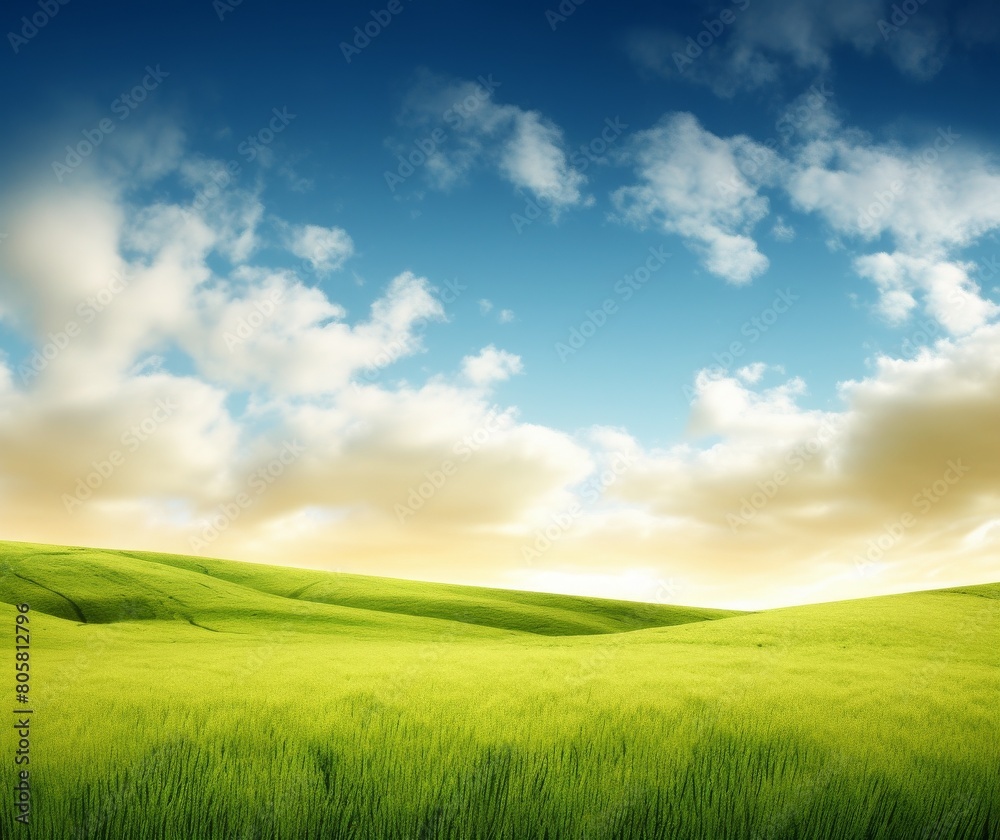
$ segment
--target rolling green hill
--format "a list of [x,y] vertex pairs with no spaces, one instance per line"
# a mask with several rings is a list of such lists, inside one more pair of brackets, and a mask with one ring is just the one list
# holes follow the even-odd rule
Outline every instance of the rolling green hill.
[[[16,592],[40,611],[85,623],[107,623],[125,618],[144,619],[174,618],[204,625],[253,616],[263,620],[293,616],[292,620],[321,623],[323,618],[348,625],[386,626],[386,617],[371,617],[371,612],[447,620],[544,635],[571,635],[618,632],[730,617],[738,612],[421,582],[172,555],[0,542],[0,597],[10,603]],[[347,609],[322,609],[308,605],[325,605]]]
[[[371,839],[524,840],[568,838],[631,840],[836,840],[840,838],[986,840],[1000,835],[1000,585],[975,586],[741,614],[456,587],[170,556],[0,542],[0,614],[13,629],[16,602],[30,602],[33,813],[30,835],[14,822],[11,807],[0,808],[0,836],[58,840]],[[13,730],[6,726],[0,749],[13,754]],[[13,763],[5,761],[3,784],[13,784]]]

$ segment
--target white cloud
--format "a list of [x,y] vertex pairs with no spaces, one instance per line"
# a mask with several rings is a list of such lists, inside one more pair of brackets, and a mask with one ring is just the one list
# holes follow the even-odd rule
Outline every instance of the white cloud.
[[958,145],[962,136],[946,126],[931,132],[923,148],[908,149],[897,144],[878,143],[862,131],[841,129],[837,134],[808,142],[798,153],[787,182],[789,194],[801,209],[817,212],[838,232],[870,240],[887,233],[908,251],[926,252],[967,246],[978,237],[1000,226],[1000,168],[988,157]]
[[238,274],[243,283],[218,287],[198,297],[198,316],[181,339],[199,366],[212,379],[239,388],[265,387],[271,392],[281,394],[319,394],[335,392],[345,387],[353,376],[365,370],[378,369],[421,350],[422,342],[416,326],[431,320],[443,320],[445,314],[428,281],[407,271],[393,279],[384,295],[373,303],[368,321],[347,324],[345,308],[330,301],[319,289],[307,287],[290,274],[248,270]]
[[749,384],[754,384],[760,381],[768,367],[765,363],[759,362],[754,362],[737,370],[737,376],[745,382]]
[[[768,368],[752,362],[731,376],[700,372],[690,419],[691,440],[667,450],[646,451],[623,429],[598,428],[572,435],[521,420],[515,408],[492,407],[488,388],[522,371],[521,357],[490,345],[460,361],[461,376],[429,375],[423,385],[390,381],[392,363],[423,348],[421,324],[445,317],[430,280],[402,271],[359,314],[305,283],[292,270],[255,265],[252,248],[235,246],[251,226],[229,224],[222,213],[123,196],[116,185],[82,180],[60,190],[9,190],[0,201],[0,229],[12,231],[0,254],[0,302],[33,343],[77,314],[78,302],[105,289],[109,272],[123,271],[129,281],[76,339],[26,383],[12,360],[0,362],[0,524],[10,538],[190,551],[189,539],[292,439],[304,451],[206,553],[322,565],[335,555],[359,571],[500,583],[540,532],[558,526],[560,536],[541,566],[521,570],[523,580],[558,580],[567,566],[601,587],[621,570],[633,570],[635,594],[665,578],[696,581],[701,604],[743,598],[760,604],[871,593],[854,572],[867,543],[907,512],[920,516],[880,558],[879,587],[916,589],[947,567],[949,584],[995,577],[995,521],[1000,487],[1000,329],[969,284],[965,262],[919,251],[928,240],[903,240],[895,251],[858,257],[857,267],[903,309],[922,303],[961,337],[942,341],[910,361],[880,357],[870,378],[843,384],[841,411],[803,408],[805,382],[794,377],[773,387],[759,387]],[[708,249],[682,216],[681,198],[751,156],[749,140],[712,138],[697,125],[665,122],[639,151],[654,216]],[[695,216],[734,236],[763,210],[756,187],[799,175],[807,162],[796,158],[783,166],[765,158],[761,173],[745,178],[739,200],[696,208]],[[124,445],[123,433],[148,421],[160,401],[174,406],[78,513],[67,515],[61,497]],[[913,502],[958,460],[971,468],[923,510]],[[983,230],[993,205],[984,196],[966,231]],[[682,160],[697,170],[688,183],[667,177]],[[936,243],[945,250],[967,240],[953,232]],[[676,146],[682,138],[696,141],[690,162]],[[836,221],[834,201],[816,210]],[[734,535],[728,514],[746,519]],[[237,262],[220,269],[220,252]]]
[[199,219],[214,239],[213,247],[233,264],[248,260],[261,244],[258,229],[263,218],[263,205],[261,199],[261,186],[258,182],[251,188],[241,187],[227,170],[225,162],[202,158],[181,158],[176,165],[177,174],[184,186],[193,192],[193,201],[184,211],[186,219]]
[[[800,142],[781,155],[747,137],[720,138],[702,127],[691,114],[668,114],[651,129],[639,133],[626,157],[635,167],[641,182],[614,191],[612,198],[621,218],[642,227],[658,224],[664,231],[681,236],[711,272],[735,284],[747,283],[767,269],[768,263],[752,236],[754,226],[768,214],[769,204],[763,188],[784,190],[797,210],[818,215],[833,231],[837,248],[852,239],[863,245],[886,237],[895,249],[856,256],[853,266],[859,275],[874,282],[879,295],[877,310],[893,324],[902,323],[920,306],[955,335],[970,331],[1000,314],[998,305],[984,296],[959,253],[1000,227],[1000,170],[991,157],[971,147],[960,148],[960,135],[947,126],[931,133],[925,145],[909,147],[897,142],[878,142],[861,130],[843,127],[822,102]],[[779,215],[771,231],[778,241],[791,241],[796,231]]]
[[770,388],[758,393],[747,388],[743,382],[754,383],[762,377],[765,367],[761,365],[752,365],[738,371],[738,379],[701,371],[696,378],[696,398],[693,403],[690,420],[690,431],[699,436],[721,435],[742,438],[749,436],[758,439],[778,440],[792,438],[799,434],[813,422],[815,415],[801,412],[796,403],[796,398],[805,392],[805,384],[800,378],[793,378],[781,385]]
[[795,239],[796,231],[791,225],[786,224],[785,220],[780,216],[778,216],[773,227],[771,232],[773,237],[780,242],[790,242]]
[[354,254],[354,244],[352,239],[344,229],[337,227],[325,227],[309,224],[291,226],[286,235],[286,245],[294,255],[309,262],[313,270],[323,274],[338,270]]
[[666,232],[679,235],[700,255],[707,270],[734,284],[745,284],[768,269],[768,261],[750,235],[755,224],[768,215],[768,199],[759,194],[759,185],[774,181],[781,162],[771,150],[743,136],[723,139],[704,129],[692,114],[680,113],[666,116],[654,127],[637,135],[629,155],[641,180],[639,184],[618,189],[612,198],[622,218],[643,228],[656,223]]
[[707,439],[705,445],[681,444],[661,451],[632,453],[636,463],[608,490],[612,498],[647,512],[642,541],[627,530],[618,532],[617,548],[638,562],[644,555],[635,547],[645,542],[673,560],[672,569],[686,576],[700,564],[710,563],[730,588],[756,587],[755,576],[767,575],[766,589],[802,587],[802,598],[839,598],[866,591],[869,570],[878,569],[882,592],[920,588],[945,568],[935,585],[992,580],[997,572],[990,544],[979,537],[990,532],[1000,498],[1000,446],[993,431],[1000,420],[1000,326],[986,325],[959,339],[944,340],[909,361],[880,356],[871,378],[842,384],[843,408],[837,411],[809,410],[798,405],[804,386],[794,378],[780,387],[754,391],[738,379],[701,373],[691,418],[695,431]]
[[177,169],[184,159],[186,138],[182,130],[168,119],[154,117],[138,122],[133,122],[117,131],[104,146],[112,150],[99,157],[95,155],[84,163],[73,175],[97,174],[99,178],[115,180],[119,186],[152,183]]
[[1,256],[8,271],[0,273],[0,290],[11,306],[16,306],[32,327],[41,331],[60,329],[75,315],[78,304],[89,295],[98,293],[126,264],[118,252],[118,243],[124,221],[124,212],[113,190],[94,184],[82,184],[76,191],[49,189],[26,192],[9,192],[8,214],[4,215],[1,227],[10,233]]
[[[438,135],[433,149],[418,166],[432,186],[439,189],[450,189],[463,182],[474,169],[483,166],[493,168],[506,180],[520,190],[525,190],[555,218],[567,207],[592,205],[594,199],[585,193],[586,177],[570,165],[563,131],[552,120],[538,112],[496,102],[494,96],[496,84],[489,78],[475,82],[450,80],[424,71],[419,73],[404,103],[400,121],[419,141]],[[395,142],[390,147],[404,157],[414,149],[412,142]]]
[[[359,318],[287,269],[254,266],[251,248],[233,247],[241,235],[217,207],[189,207],[124,197],[115,185],[80,179],[58,190],[11,189],[0,203],[0,217],[13,233],[0,254],[0,302],[39,348],[52,330],[62,330],[86,296],[106,293],[109,275],[126,279],[70,343],[24,380],[16,362],[0,362],[0,523],[8,537],[189,551],[205,520],[248,489],[248,479],[293,440],[304,452],[258,500],[251,487],[254,502],[208,551],[251,559],[280,558],[294,542],[297,555],[320,562],[329,544],[347,545],[359,564],[377,556],[386,571],[422,561],[425,574],[454,577],[453,547],[489,539],[500,563],[495,533],[572,499],[569,489],[593,468],[588,450],[562,432],[517,421],[515,409],[493,409],[483,401],[488,387],[523,370],[520,357],[492,346],[462,360],[462,377],[453,385],[431,374],[423,387],[388,382],[393,363],[423,349],[423,324],[445,317],[430,280],[402,271]],[[448,458],[462,468],[413,521],[400,522],[397,507]],[[80,509],[68,514],[61,500],[121,448],[133,425],[142,436],[105,481],[99,475]],[[256,207],[257,198],[231,187],[225,200]],[[220,271],[216,253],[228,253],[235,264]]]
[[[496,313],[496,321],[501,324],[512,323],[515,319],[515,313],[510,309],[505,308]],[[487,315],[494,310],[494,306],[493,302],[487,299],[480,299],[478,303],[480,314]]]
[[890,254],[882,252],[857,258],[854,264],[858,274],[874,281],[880,293],[879,309],[889,321],[897,324],[907,319],[917,304],[914,294],[919,292],[925,299],[925,310],[954,335],[970,332],[1000,314],[1000,307],[981,296],[979,288],[969,276],[970,265],[913,256],[898,252]]
[[588,202],[581,191],[587,179],[568,164],[562,131],[535,111],[516,113],[514,132],[503,146],[500,165],[502,173],[517,187],[530,190],[538,200],[545,203],[556,216],[562,208]]
[[1000,519],[994,518],[981,525],[978,526],[968,533],[963,542],[964,545],[974,549],[996,542],[1000,534]]
[[[730,97],[739,91],[779,84],[793,68],[806,73],[829,72],[833,55],[838,49],[849,48],[863,55],[884,54],[902,74],[922,80],[937,75],[955,44],[968,45],[971,41],[965,13],[971,3],[953,4],[956,8],[919,4],[913,14],[903,14],[891,0],[849,0],[837,4],[816,0],[752,0],[738,0],[721,8],[707,2],[701,3],[701,15],[691,14],[690,27],[682,31],[646,29],[633,32],[626,43],[627,52],[641,72],[708,86],[719,96]],[[998,40],[994,28],[984,40]]]
[[493,345],[489,345],[481,350],[477,355],[464,357],[462,361],[462,371],[465,378],[475,385],[484,386],[508,379],[512,375],[521,373],[524,368],[520,357],[503,350],[499,350]]
[[626,38],[626,51],[639,72],[647,76],[661,76],[668,79],[681,79],[711,88],[717,96],[729,98],[743,88],[753,89],[775,81],[778,75],[777,66],[761,52],[746,48],[729,52],[720,44],[711,45],[709,54],[690,46],[689,38],[695,39],[703,30],[697,27],[693,32],[683,34],[675,31],[658,29],[635,30]]
[[985,298],[968,273],[968,266],[955,256],[987,233],[1000,229],[1000,170],[990,158],[971,148],[960,148],[960,136],[949,127],[937,130],[921,148],[907,148],[897,143],[877,143],[866,133],[836,126],[827,135],[809,140],[796,152],[787,169],[786,189],[798,209],[818,213],[837,234],[868,242],[884,236],[891,239],[896,250],[859,256],[854,263],[857,273],[875,282],[880,295],[878,308],[893,324],[904,321],[923,299],[924,309],[954,334],[966,333],[998,314],[998,306]]

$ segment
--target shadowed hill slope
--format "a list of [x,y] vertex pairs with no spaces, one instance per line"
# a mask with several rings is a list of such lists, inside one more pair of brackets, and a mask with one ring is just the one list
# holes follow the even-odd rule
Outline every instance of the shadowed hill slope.
[[235,619],[280,620],[284,615],[299,622],[350,626],[406,624],[406,618],[454,621],[503,630],[555,636],[601,634],[677,625],[736,616],[739,612],[402,580],[164,554],[0,542],[0,601],[28,600],[34,609],[77,622],[104,623],[127,620],[177,619],[210,629],[226,629],[220,625]]

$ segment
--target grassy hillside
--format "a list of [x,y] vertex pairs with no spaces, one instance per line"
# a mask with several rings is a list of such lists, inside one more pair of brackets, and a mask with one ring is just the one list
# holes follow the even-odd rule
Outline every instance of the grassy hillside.
[[[205,625],[238,617],[283,618],[293,600],[302,604],[292,612],[296,621],[319,622],[324,615],[336,623],[386,625],[385,617],[374,618],[357,610],[448,620],[545,635],[569,635],[618,632],[735,616],[737,612],[410,581],[153,553],[116,551],[0,542],[0,570],[7,569],[8,576],[0,575],[0,600],[12,601],[14,591],[40,611],[79,622],[106,623],[126,618],[145,619],[177,618]],[[307,608],[307,603],[352,608],[348,610]]]
[[[516,621],[545,603],[460,588],[355,579],[341,591],[330,583],[335,605],[304,600],[309,585],[325,597],[321,574],[220,562],[0,544],[0,601],[32,600],[33,781],[35,838],[455,838],[574,838],[635,840],[705,838],[958,838],[976,840],[1000,837],[1000,586],[971,587],[763,612],[620,633],[549,635],[436,618],[450,596]],[[577,608],[572,598],[553,602],[559,621],[603,619],[591,598]],[[406,594],[432,607],[432,618],[376,609],[386,604],[418,609]],[[10,808],[0,809],[0,837],[20,837]],[[0,603],[0,614],[12,627],[15,608]],[[621,606],[609,606],[607,622],[622,622]],[[369,607],[344,606],[350,597],[369,599]]]

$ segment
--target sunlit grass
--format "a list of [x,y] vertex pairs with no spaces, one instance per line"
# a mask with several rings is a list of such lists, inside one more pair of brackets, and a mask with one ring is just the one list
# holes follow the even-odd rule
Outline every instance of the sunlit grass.
[[[446,601],[464,594],[418,584],[355,578],[339,596],[337,580],[311,572],[248,567],[216,561],[201,571],[133,556],[116,559],[106,552],[48,556],[23,546],[1,545],[0,599],[33,601],[33,837],[166,838],[976,838],[1000,836],[999,587],[978,587],[797,608],[618,633],[595,631],[593,602],[559,597],[550,602],[557,615],[545,620],[543,602],[495,600],[489,591],[463,593],[500,627],[443,620]],[[607,622],[648,621],[654,613],[630,613],[628,605],[610,608]],[[335,605],[281,597],[309,584]],[[18,836],[8,807],[0,820],[3,836]],[[25,586],[18,574],[36,581],[32,598],[15,598]],[[587,635],[553,635],[570,626],[588,626]],[[66,598],[94,620],[80,624]],[[525,606],[539,633],[523,632]],[[341,605],[347,596],[372,608]],[[413,615],[429,603],[432,618]],[[14,607],[0,606],[12,626]]]

